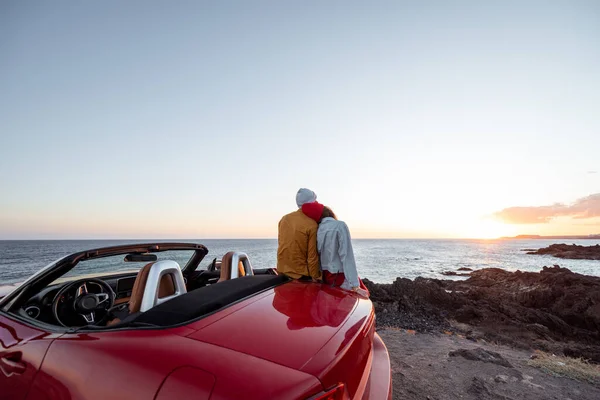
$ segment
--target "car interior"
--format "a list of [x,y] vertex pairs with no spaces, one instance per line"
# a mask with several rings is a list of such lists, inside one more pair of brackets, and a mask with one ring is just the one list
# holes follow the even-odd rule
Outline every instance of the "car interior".
[[118,246],[78,253],[65,258],[29,279],[18,293],[11,294],[8,302],[4,301],[3,309],[31,322],[63,328],[96,330],[167,327],[185,323],[198,319],[245,298],[283,283],[289,279],[271,268],[254,269],[247,254],[232,251],[225,253],[220,261],[216,257],[204,268],[199,268],[200,263],[208,251],[205,246],[194,244],[160,244]]

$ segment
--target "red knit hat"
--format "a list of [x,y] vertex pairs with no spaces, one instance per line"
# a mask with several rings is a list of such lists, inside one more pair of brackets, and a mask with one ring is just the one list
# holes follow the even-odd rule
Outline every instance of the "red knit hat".
[[304,214],[314,220],[318,223],[320,220],[323,212],[324,206],[324,205],[319,203],[315,201],[316,202],[307,203],[303,204],[301,209]]

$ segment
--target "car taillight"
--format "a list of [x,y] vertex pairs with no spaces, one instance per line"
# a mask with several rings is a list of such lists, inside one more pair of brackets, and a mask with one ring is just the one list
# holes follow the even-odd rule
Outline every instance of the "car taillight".
[[337,386],[322,393],[315,395],[308,400],[345,400],[349,398],[346,394],[345,387],[343,383],[339,383]]

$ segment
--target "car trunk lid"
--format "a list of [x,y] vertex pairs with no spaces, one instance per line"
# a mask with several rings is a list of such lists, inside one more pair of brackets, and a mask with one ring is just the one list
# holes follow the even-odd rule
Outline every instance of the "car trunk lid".
[[338,332],[355,309],[357,302],[357,296],[344,291],[319,284],[293,281],[274,288],[269,295],[265,296],[201,329],[188,337],[225,347],[297,369],[301,368]]
[[198,329],[187,337],[234,350],[308,373],[320,379],[325,387],[334,386],[339,382],[346,382],[348,393],[356,393],[366,382],[369,368],[374,322],[372,302],[353,293],[321,284],[293,281],[274,288],[270,292],[258,300],[249,299],[247,305],[239,304],[240,308]]

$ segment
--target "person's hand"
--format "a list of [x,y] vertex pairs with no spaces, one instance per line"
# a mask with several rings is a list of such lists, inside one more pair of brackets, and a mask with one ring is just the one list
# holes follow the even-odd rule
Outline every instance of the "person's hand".
[[369,297],[369,295],[367,291],[359,287],[353,287],[352,290],[353,291],[362,297],[367,298]]

